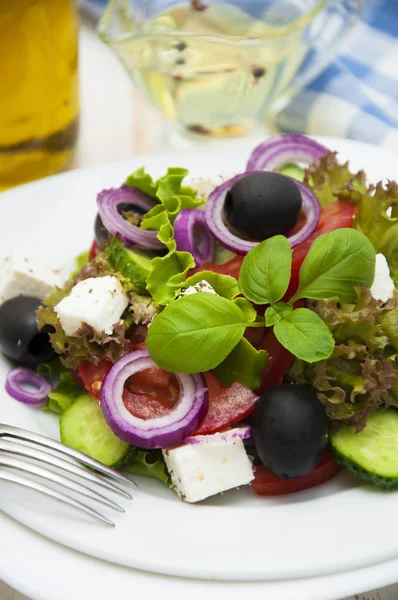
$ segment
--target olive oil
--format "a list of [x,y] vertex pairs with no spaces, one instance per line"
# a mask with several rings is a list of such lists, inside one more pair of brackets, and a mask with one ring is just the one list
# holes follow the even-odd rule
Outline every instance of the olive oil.
[[136,29],[132,30],[131,19],[127,18],[121,27],[121,34],[112,41],[113,49],[126,66],[133,80],[151,102],[169,118],[178,121],[188,130],[194,133],[217,136],[240,135],[252,127],[256,121],[262,120],[272,104],[286,92],[308,50],[304,37],[304,30],[315,13],[299,16],[287,25],[274,23],[266,12],[261,18],[254,18],[233,4],[221,3],[207,5],[203,3],[177,4],[139,27],[137,22],[133,23]]
[[78,100],[77,9],[75,0],[0,0],[0,189],[48,175],[59,170],[72,155],[77,137],[79,104]]

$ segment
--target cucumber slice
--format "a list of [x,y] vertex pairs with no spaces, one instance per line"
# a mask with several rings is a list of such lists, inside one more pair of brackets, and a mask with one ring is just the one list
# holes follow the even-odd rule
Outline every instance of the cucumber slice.
[[301,167],[295,164],[289,164],[282,167],[279,171],[280,173],[291,177],[301,182],[304,180],[304,169]]
[[392,408],[386,409],[382,408],[373,412],[368,418],[367,424],[364,430],[357,434],[352,426],[342,426],[330,434],[330,439],[336,460],[366,482],[388,490],[398,490],[398,411]]
[[62,442],[66,445],[82,452],[108,466],[113,466],[122,461],[129,451],[130,446],[116,437],[107,424],[99,405],[90,394],[84,394],[75,400],[62,416],[60,422],[60,437]]
[[113,238],[106,248],[105,253],[112,266],[135,285],[140,292],[145,291],[146,287],[146,279],[150,271],[150,263],[153,256],[147,252],[136,250],[130,250],[124,247],[117,238]]

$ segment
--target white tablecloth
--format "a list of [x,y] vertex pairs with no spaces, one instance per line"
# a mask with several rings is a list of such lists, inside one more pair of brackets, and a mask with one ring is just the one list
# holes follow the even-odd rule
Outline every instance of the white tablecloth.
[[[141,104],[135,95],[130,80],[122,67],[109,50],[97,39],[90,22],[83,20],[81,28],[80,53],[81,95],[81,131],[74,167],[82,167],[101,164],[125,159],[136,153],[144,151],[151,145],[146,132],[145,142],[139,134],[140,119],[135,119],[136,112],[141,109]],[[345,600],[398,600],[398,585],[351,598]],[[28,600],[23,596],[16,592],[0,581],[0,600]],[[151,113],[153,130],[161,127],[161,121],[156,115]]]

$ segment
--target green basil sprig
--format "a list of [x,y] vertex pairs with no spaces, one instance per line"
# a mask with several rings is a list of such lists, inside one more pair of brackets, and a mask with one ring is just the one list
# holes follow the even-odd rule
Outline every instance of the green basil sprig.
[[[369,240],[360,232],[350,229],[341,229],[319,236],[313,244],[300,270],[299,287],[292,299],[283,302],[291,277],[292,251],[285,236],[276,236],[260,243],[248,253],[243,261],[239,278],[239,286],[228,280],[213,281],[222,295],[199,293],[182,297],[171,303],[152,321],[146,340],[148,350],[153,360],[161,367],[171,372],[192,373],[215,369],[218,376],[225,385],[237,380],[254,389],[266,362],[266,353],[256,351],[247,340],[242,340],[247,327],[274,327],[274,333],[281,344],[297,357],[310,363],[328,358],[334,350],[334,340],[327,326],[317,314],[306,308],[294,308],[295,302],[304,298],[323,299],[338,297],[343,303],[355,300],[355,286],[372,285],[374,277],[375,261],[375,251]],[[264,316],[258,316],[251,303],[268,305]],[[240,289],[244,296],[237,296]]]
[[[373,282],[375,266],[375,249],[366,236],[355,230],[346,228],[321,235],[314,241],[300,270],[299,287],[294,297],[287,302],[278,302],[287,291],[291,275],[291,248],[286,238],[279,236],[266,240],[250,251],[243,261],[239,278],[239,283],[246,296],[254,301],[270,304],[265,313],[265,323],[267,327],[274,326],[274,333],[281,344],[297,357],[310,363],[328,358],[333,352],[334,340],[327,326],[318,315],[306,308],[293,309],[294,302],[304,298],[322,300],[337,297],[343,302],[349,303],[356,300],[355,286],[369,285]],[[263,286],[261,289],[261,278],[263,278]]]

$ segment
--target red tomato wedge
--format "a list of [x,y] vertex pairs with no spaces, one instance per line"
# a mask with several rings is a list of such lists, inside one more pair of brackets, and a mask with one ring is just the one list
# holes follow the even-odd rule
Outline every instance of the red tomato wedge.
[[221,274],[228,275],[238,278],[244,256],[236,256],[231,259],[225,263],[220,265],[212,263],[206,263],[199,267],[190,270],[189,275],[193,275],[194,273],[206,270]]
[[103,380],[112,366],[111,362],[106,360],[102,360],[96,365],[86,360],[80,362],[78,372],[88,392],[98,400],[99,400],[99,395],[102,385]]
[[267,496],[275,496],[284,495],[306,490],[321,484],[332,478],[342,470],[342,466],[337,464],[334,460],[330,452],[326,452],[321,460],[313,470],[304,476],[292,479],[282,479],[273,474],[266,466],[262,465],[255,468],[255,478],[250,485],[258,495]]
[[268,359],[266,367],[261,380],[261,384],[259,392],[260,395],[273,387],[282,383],[284,375],[290,366],[293,360],[293,355],[285,348],[280,343],[275,336],[273,331],[271,328],[266,334],[260,348],[266,350],[268,353]]
[[204,434],[210,434],[221,430],[242,420],[251,413],[258,399],[258,395],[238,382],[227,388],[223,388],[215,376],[210,372],[204,373],[208,387],[209,405],[208,411],[206,416],[193,435]]
[[94,240],[90,248],[88,257],[90,262],[91,261],[96,257],[98,249],[98,244],[96,240]]

